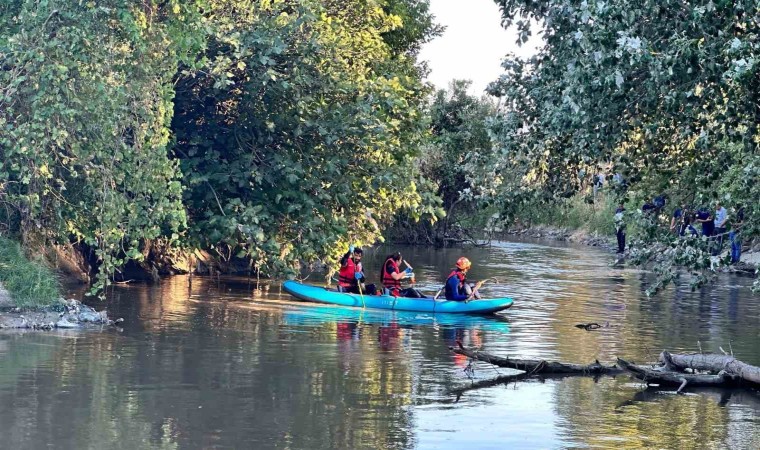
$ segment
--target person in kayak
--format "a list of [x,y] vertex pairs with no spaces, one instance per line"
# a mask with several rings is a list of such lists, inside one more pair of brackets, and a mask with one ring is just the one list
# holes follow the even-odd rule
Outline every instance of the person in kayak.
[[401,289],[401,280],[415,277],[410,267],[401,272],[400,268],[400,264],[403,259],[400,251],[387,256],[382,268],[381,275],[382,284],[384,288],[384,294],[396,297],[423,298],[426,297],[414,288]]
[[361,248],[355,248],[352,244],[347,252],[340,260],[340,267],[338,281],[338,290],[342,292],[372,295],[376,295],[376,286],[373,284],[366,284],[361,261],[363,256],[363,252]]
[[457,260],[455,269],[448,276],[445,286],[445,297],[447,300],[460,301],[465,301],[474,298],[481,298],[477,290],[473,290],[466,280],[466,274],[472,265],[468,258],[462,257]]

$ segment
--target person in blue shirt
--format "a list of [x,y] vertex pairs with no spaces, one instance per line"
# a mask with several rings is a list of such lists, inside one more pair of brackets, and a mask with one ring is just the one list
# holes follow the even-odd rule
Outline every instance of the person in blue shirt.
[[457,260],[455,269],[448,276],[445,286],[445,297],[447,300],[460,301],[466,301],[472,298],[479,298],[477,291],[473,291],[466,281],[466,273],[471,267],[471,263],[468,258],[462,257]]
[[683,205],[674,210],[671,221],[670,226],[670,231],[676,231],[678,235],[683,236],[684,228],[683,223],[687,209],[685,204],[681,204]]
[[714,229],[714,221],[711,213],[708,208],[702,207],[697,211],[695,223],[702,223],[702,235],[708,237],[713,235]]

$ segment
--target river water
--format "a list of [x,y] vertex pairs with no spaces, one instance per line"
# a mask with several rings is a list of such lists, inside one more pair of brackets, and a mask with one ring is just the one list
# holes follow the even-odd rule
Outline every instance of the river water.
[[[402,248],[404,258],[414,266],[419,289],[435,292],[457,257],[465,253],[474,263],[470,279],[496,277],[499,281],[483,286],[485,296],[514,296],[515,306],[495,317],[464,317],[337,308],[300,303],[281,291],[277,283],[259,285],[244,278],[212,279],[176,277],[156,285],[131,284],[114,288],[105,304],[113,316],[125,318],[122,328],[100,332],[0,333],[0,448],[168,448],[346,449],[465,448],[760,448],[760,394],[752,391],[690,390],[683,396],[624,377],[582,377],[490,385],[487,381],[513,372],[476,362],[467,372],[468,361],[447,350],[457,340],[499,355],[578,362],[613,361],[617,355],[638,362],[653,361],[662,349],[682,352],[730,350],[746,362],[760,365],[760,298],[750,292],[751,279],[723,275],[716,284],[696,292],[672,287],[652,299],[644,295],[650,275],[632,268],[610,267],[615,257],[598,249],[526,242],[506,242],[477,250]],[[389,247],[368,252],[364,267],[377,269]],[[595,321],[604,327],[591,333],[573,325]]]

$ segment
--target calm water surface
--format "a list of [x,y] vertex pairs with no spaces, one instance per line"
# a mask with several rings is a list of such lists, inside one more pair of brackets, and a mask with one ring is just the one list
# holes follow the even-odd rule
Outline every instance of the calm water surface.
[[[465,371],[468,361],[447,351],[457,339],[495,354],[573,362],[612,361],[617,355],[639,362],[654,360],[660,351],[730,350],[747,362],[760,365],[760,297],[750,293],[751,280],[726,275],[714,285],[697,292],[672,288],[652,299],[644,294],[649,275],[635,269],[610,268],[615,256],[593,249],[522,243],[496,243],[492,248],[460,250],[401,249],[417,273],[417,288],[435,292],[455,259],[464,253],[475,263],[470,278],[498,277],[499,282],[482,288],[487,296],[514,296],[515,306],[497,317],[463,317],[350,309],[304,304],[293,300],[275,283],[258,288],[245,279],[210,280],[177,276],[158,285],[132,284],[116,288],[105,305],[114,316],[126,318],[121,331],[0,334],[0,448],[263,448],[313,449],[397,448],[760,448],[760,394],[752,391],[691,390],[686,396],[644,386],[628,377],[552,379],[505,385],[487,382],[512,372],[476,362],[469,377]],[[365,265],[376,270],[390,248],[369,252]],[[591,333],[573,327],[578,322],[599,322],[605,328]]]

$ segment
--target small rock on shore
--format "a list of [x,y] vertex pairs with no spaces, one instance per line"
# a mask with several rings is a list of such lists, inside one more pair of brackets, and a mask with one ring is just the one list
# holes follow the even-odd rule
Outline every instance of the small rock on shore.
[[81,328],[95,326],[106,326],[111,325],[122,320],[113,321],[109,319],[106,310],[98,311],[76,300],[70,300],[60,299],[57,304],[45,308],[29,311],[24,311],[18,308],[4,309],[0,310],[0,329],[26,329],[45,330]]

